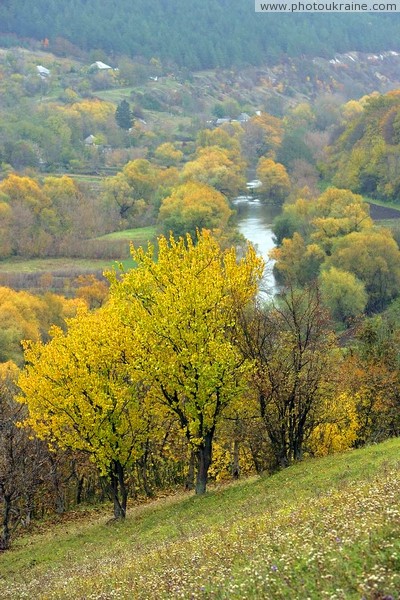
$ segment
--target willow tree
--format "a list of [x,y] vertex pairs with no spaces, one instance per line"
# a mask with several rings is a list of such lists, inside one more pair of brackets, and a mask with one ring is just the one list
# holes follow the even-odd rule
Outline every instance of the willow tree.
[[137,351],[141,356],[139,361],[143,379],[150,387],[153,400],[162,404],[178,418],[181,427],[197,458],[197,472],[196,493],[201,494],[205,492],[212,455],[213,440],[216,428],[225,410],[242,389],[244,374],[249,364],[239,352],[235,344],[238,308],[248,303],[255,295],[262,272],[262,261],[250,247],[242,259],[238,260],[234,248],[223,252],[209,232],[203,231],[195,242],[190,236],[176,240],[172,235],[168,241],[164,236],[158,239],[157,261],[154,248],[150,244],[147,250],[132,248],[132,257],[137,266],[119,278],[112,276],[111,294],[121,313],[121,320],[132,327],[137,340]]
[[67,333],[56,327],[51,330],[52,339],[47,344],[26,342],[25,358],[27,365],[18,382],[22,392],[19,400],[27,405],[29,413],[26,424],[32,427],[38,437],[47,441],[49,445],[72,449],[86,453],[99,469],[101,474],[109,479],[115,518],[125,518],[127,499],[126,475],[135,460],[139,458],[147,430],[144,406],[146,394],[141,382],[133,373],[134,356],[130,334],[118,320],[111,305],[92,313],[82,312],[68,322]]

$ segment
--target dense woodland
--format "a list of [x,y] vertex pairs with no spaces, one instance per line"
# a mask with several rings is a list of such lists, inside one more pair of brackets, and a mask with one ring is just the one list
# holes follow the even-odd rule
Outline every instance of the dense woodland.
[[[205,493],[209,481],[224,481],[251,473],[273,472],[302,459],[353,448],[399,435],[399,328],[400,266],[399,233],[395,221],[373,221],[364,195],[397,205],[400,103],[398,91],[365,93],[352,98],[349,84],[314,65],[301,78],[294,62],[265,71],[194,73],[180,69],[169,73],[186,41],[176,18],[176,51],[139,42],[149,55],[138,60],[122,33],[113,39],[125,47],[103,45],[102,5],[95,20],[88,0],[84,19],[77,4],[47,3],[42,17],[23,22],[24,3],[2,3],[0,14],[13,32],[49,41],[29,50],[11,47],[0,52],[0,267],[6,266],[10,284],[0,287],[0,495],[2,515],[0,550],[7,549],[15,530],[53,513],[61,513],[80,504],[113,500],[115,518],[125,517],[128,499],[148,498],[179,486]],[[249,174],[259,179],[258,201],[282,207],[273,227],[277,244],[272,254],[278,291],[273,298],[258,294],[263,285],[263,261],[237,231],[234,198],[246,194]],[[248,50],[258,58],[240,54],[241,38],[235,41],[236,55],[226,44],[218,57],[193,43],[186,67],[264,60],[257,45],[261,35],[256,27]],[[37,269],[33,260],[67,259],[103,260],[101,269],[69,272],[59,284],[55,267]],[[135,27],[151,39],[169,21],[146,16],[147,27],[142,26],[140,8],[135,13]],[[346,16],[346,28],[336,27],[331,49],[348,48],[344,40],[361,17]],[[378,36],[373,42],[358,29],[351,48],[383,48]],[[103,71],[89,62],[112,57],[118,51],[118,70]],[[9,12],[19,9],[19,26],[43,26],[43,30],[17,30]],[[191,17],[201,23],[210,8],[194,6]],[[36,287],[28,275],[12,273],[21,265],[36,271]],[[307,27],[308,45],[317,29],[316,45],[328,30]],[[131,256],[131,262],[113,269],[106,266]],[[233,8],[219,14],[227,28]],[[88,44],[81,56],[75,52],[84,37]],[[56,27],[69,25],[78,39]],[[274,52],[292,52],[275,41]],[[295,23],[300,24],[319,22],[303,16]],[[338,17],[323,21],[329,29]],[[61,58],[49,51],[74,54]],[[173,35],[159,37],[172,45]],[[298,53],[302,42],[292,35]],[[175,7],[169,1],[164,17]],[[128,239],[140,239],[129,249]],[[88,27],[98,27],[91,38]],[[389,44],[391,26],[384,34]]]
[[153,1],[149,3],[144,0],[109,2],[105,3],[98,0],[36,1],[34,7],[28,0],[5,0],[0,6],[1,41],[12,43],[12,35],[39,40],[49,39],[51,48],[67,54],[81,50],[102,49],[107,55],[122,54],[130,56],[143,56],[148,59],[154,57],[166,62],[193,70],[270,62],[275,62],[283,56],[297,56],[304,54],[311,56],[325,56],[350,50],[379,51],[399,48],[397,14],[383,14],[291,15],[255,14],[253,0],[207,0],[201,3],[185,0]]

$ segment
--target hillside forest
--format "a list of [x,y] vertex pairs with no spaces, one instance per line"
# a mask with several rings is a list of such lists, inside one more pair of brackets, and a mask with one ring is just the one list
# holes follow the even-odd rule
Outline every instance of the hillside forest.
[[147,59],[154,57],[173,66],[184,67],[193,71],[204,69],[271,63],[279,61],[282,56],[322,56],[352,50],[364,52],[380,52],[384,50],[398,50],[398,15],[385,13],[315,14],[299,13],[294,16],[269,14],[261,17],[254,12],[254,2],[250,0],[206,0],[200,4],[192,0],[153,0],[150,4],[144,0],[121,0],[117,3],[101,3],[97,0],[37,0],[33,8],[28,0],[4,0],[0,6],[1,42],[2,46],[15,45],[15,36],[24,40],[47,40],[52,51],[58,51],[70,55],[101,48],[107,55],[124,54],[131,57],[142,56]]
[[[136,48],[71,52],[65,38],[63,53],[53,47],[58,32],[55,20],[53,38],[44,31],[22,31],[26,44],[0,49],[0,504],[1,512],[0,551],[40,519],[111,500],[115,519],[124,519],[129,504],[182,488],[204,495],[208,485],[253,474],[273,473],[303,460],[361,447],[399,435],[400,251],[399,213],[400,95],[394,79],[399,58],[395,49],[379,56],[356,52],[331,58],[289,58],[275,65],[196,71],[189,65],[170,64],[163,56],[130,57]],[[267,264],[238,231],[237,196],[280,208],[273,225],[275,247]],[[274,271],[276,293],[264,294],[266,268]],[[3,2],[0,11],[11,25],[11,3]],[[248,180],[257,180],[256,189],[249,191]],[[46,14],[50,20],[56,2],[52,2]],[[215,66],[214,58],[197,65]],[[99,20],[97,44],[103,39]],[[71,31],[83,36],[70,20]]]

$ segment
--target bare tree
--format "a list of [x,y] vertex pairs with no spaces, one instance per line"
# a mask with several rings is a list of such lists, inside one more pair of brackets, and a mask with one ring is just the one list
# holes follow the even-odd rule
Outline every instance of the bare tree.
[[242,313],[244,335],[240,342],[242,351],[246,357],[255,360],[256,370],[252,381],[258,397],[260,414],[274,454],[276,466],[284,467],[302,458],[305,443],[315,426],[319,423],[323,384],[328,381],[332,366],[332,349],[335,343],[334,337],[330,330],[328,318],[321,306],[319,292],[315,287],[304,291],[290,289],[279,297],[276,303],[268,307],[255,306],[251,314]]
[[23,417],[24,408],[13,399],[16,389],[11,370],[4,377],[0,377],[0,516],[0,552],[9,548],[12,530],[22,521],[29,523],[34,507],[34,500],[38,487],[42,483],[44,467],[47,459],[47,453],[42,443],[36,439],[32,439],[28,431],[17,426],[17,424]]

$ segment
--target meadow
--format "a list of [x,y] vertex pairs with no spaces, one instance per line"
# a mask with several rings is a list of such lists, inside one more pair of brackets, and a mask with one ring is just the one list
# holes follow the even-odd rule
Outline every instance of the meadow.
[[103,272],[117,268],[120,263],[126,270],[133,268],[134,264],[130,256],[129,243],[133,242],[136,246],[146,246],[149,241],[154,242],[157,235],[156,225],[138,228],[118,231],[90,240],[85,243],[77,243],[74,248],[78,254],[80,249],[86,258],[75,257],[31,258],[11,258],[0,261],[0,286],[8,286],[18,290],[23,289],[29,289],[41,293],[47,291],[46,283],[50,274],[51,277],[51,288],[54,292],[69,294],[72,282],[79,276],[93,273],[101,279]]
[[0,560],[0,577],[1,597],[5,599],[39,598],[118,599],[260,599],[398,600],[400,587],[400,515],[399,438],[378,445],[319,459],[310,459],[270,476],[253,477],[230,484],[212,486],[203,498],[181,492],[146,503],[132,505],[125,522],[109,522],[109,507],[88,509],[66,516],[58,522],[44,522],[15,540],[12,550],[3,554]]

